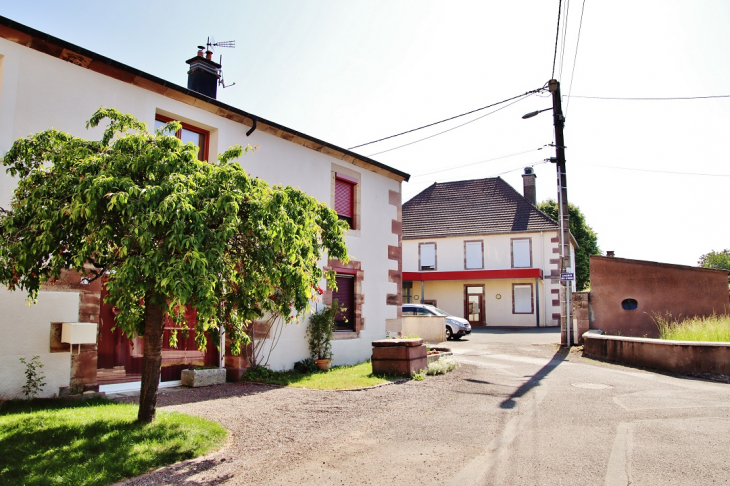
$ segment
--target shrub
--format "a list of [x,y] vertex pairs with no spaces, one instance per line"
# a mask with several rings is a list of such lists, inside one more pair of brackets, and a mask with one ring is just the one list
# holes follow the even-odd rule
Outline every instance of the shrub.
[[313,360],[322,359],[332,359],[331,338],[336,326],[335,322],[335,318],[338,313],[346,309],[340,307],[338,301],[334,300],[331,306],[324,305],[321,309],[310,316],[307,331],[308,342],[310,355]]
[[23,358],[19,358],[19,360],[26,368],[25,370],[26,382],[22,389],[24,396],[28,399],[33,399],[40,393],[45,385],[45,377],[41,370],[44,366],[40,361],[40,356],[34,356],[31,360],[27,361]]
[[320,370],[313,358],[306,358],[306,359],[299,361],[294,364],[294,370],[300,373],[305,374],[309,374],[320,371]]
[[457,361],[453,357],[447,356],[431,362],[428,366],[427,375],[433,375],[444,374],[455,369],[458,365]]

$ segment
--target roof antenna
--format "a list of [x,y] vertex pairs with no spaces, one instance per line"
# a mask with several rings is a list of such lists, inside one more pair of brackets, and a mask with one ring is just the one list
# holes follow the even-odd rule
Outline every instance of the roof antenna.
[[[235,48],[235,40],[227,41],[222,41],[216,42],[214,37],[208,37],[206,45],[207,50],[213,52],[216,47]],[[226,85],[221,70],[219,79],[218,83],[222,88],[226,88],[237,84],[234,82],[230,84]],[[219,63],[222,67],[222,54],[219,57]]]

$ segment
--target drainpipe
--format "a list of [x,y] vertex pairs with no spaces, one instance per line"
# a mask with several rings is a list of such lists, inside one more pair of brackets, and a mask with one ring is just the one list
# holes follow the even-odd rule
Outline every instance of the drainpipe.
[[422,304],[425,298],[425,281],[422,280],[421,283],[421,302]]
[[539,278],[535,277],[535,288],[536,310],[535,315],[536,313],[536,325],[539,329],[540,325],[540,318],[539,314],[540,312],[540,308],[539,301],[540,303],[539,294]]

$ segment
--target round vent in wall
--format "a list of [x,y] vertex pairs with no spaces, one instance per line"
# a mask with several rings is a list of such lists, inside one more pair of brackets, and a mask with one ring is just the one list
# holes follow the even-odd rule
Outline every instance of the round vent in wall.
[[624,310],[631,311],[635,310],[638,308],[638,304],[637,300],[631,298],[627,298],[622,301],[621,305]]

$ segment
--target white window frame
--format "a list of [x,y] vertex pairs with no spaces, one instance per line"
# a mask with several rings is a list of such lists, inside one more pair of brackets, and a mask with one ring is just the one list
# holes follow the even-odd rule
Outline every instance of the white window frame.
[[512,268],[532,268],[533,264],[532,257],[532,242],[531,238],[511,238],[511,264]]
[[[513,314],[534,314],[534,297],[532,284],[526,283],[524,284],[512,284],[512,306]],[[528,303],[528,298],[529,300],[529,306]]]
[[[435,271],[437,268],[437,246],[435,242],[429,242],[425,243],[419,243],[419,271]],[[431,252],[427,249],[431,247],[433,248],[432,255],[431,259]],[[426,267],[432,267],[434,268],[423,268]]]
[[464,241],[464,267],[466,270],[477,269],[484,269],[484,259],[483,240]]

